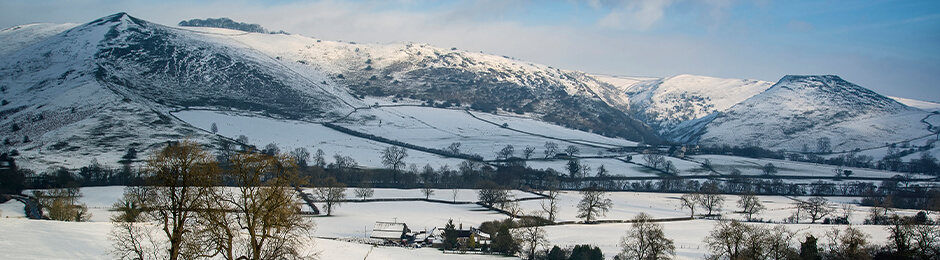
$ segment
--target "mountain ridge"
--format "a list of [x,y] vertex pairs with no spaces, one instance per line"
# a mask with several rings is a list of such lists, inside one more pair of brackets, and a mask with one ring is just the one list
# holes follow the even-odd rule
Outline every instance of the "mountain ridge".
[[[22,165],[57,165],[75,167],[82,164],[76,161],[97,158],[103,161],[117,161],[126,150],[132,148],[144,153],[168,140],[189,138],[214,147],[231,141],[186,124],[168,113],[192,108],[245,111],[270,117],[311,122],[329,122],[343,117],[356,109],[369,106],[361,98],[372,87],[380,86],[391,95],[406,96],[400,84],[418,90],[410,95],[437,106],[449,95],[472,90],[456,101],[467,105],[493,101],[492,109],[518,112],[574,128],[612,135],[625,135],[653,143],[659,140],[644,124],[605,104],[583,86],[590,78],[579,73],[551,69],[546,66],[426,46],[414,46],[414,52],[426,51],[424,56],[397,50],[400,60],[381,52],[367,53],[368,46],[351,43],[330,42],[292,35],[211,33],[212,29],[198,30],[159,25],[118,12],[49,36],[36,35],[37,42],[0,57],[0,85],[4,86],[4,103],[0,108],[0,127],[16,131],[3,131],[4,149],[17,149],[22,155]],[[488,88],[471,88],[464,80],[485,81]],[[406,46],[377,46],[385,52]],[[531,110],[523,112],[524,104],[515,101],[531,103]],[[373,69],[364,69],[371,55]],[[467,69],[480,62],[490,64]],[[375,75],[382,76],[384,83],[377,82]],[[317,42],[325,47],[312,48]],[[278,51],[294,52],[287,55]]]
[[804,150],[804,145],[816,149],[818,139],[825,137],[832,140],[831,150],[851,150],[857,148],[875,147],[887,143],[898,142],[928,134],[919,121],[928,112],[913,108],[832,75],[787,75],[767,90],[710,117],[681,125],[668,134],[676,141],[714,145],[724,144],[744,146],[753,145],[768,148],[795,151]]

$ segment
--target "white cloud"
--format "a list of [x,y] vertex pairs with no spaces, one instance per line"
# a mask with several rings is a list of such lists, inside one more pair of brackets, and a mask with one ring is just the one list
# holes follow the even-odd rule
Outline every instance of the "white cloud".
[[674,0],[640,0],[626,1],[628,0],[602,2],[598,0],[592,0],[587,2],[591,8],[609,10],[607,14],[598,20],[596,24],[603,27],[614,29],[624,29],[640,31],[647,31],[654,25],[664,17],[666,8],[672,4]]

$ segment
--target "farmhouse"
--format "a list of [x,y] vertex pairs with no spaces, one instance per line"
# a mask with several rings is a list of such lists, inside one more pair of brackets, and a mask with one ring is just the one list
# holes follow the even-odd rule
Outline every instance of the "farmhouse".
[[385,240],[388,242],[400,243],[409,241],[410,236],[408,235],[411,231],[405,223],[376,221],[374,225],[372,234],[370,237],[372,238]]

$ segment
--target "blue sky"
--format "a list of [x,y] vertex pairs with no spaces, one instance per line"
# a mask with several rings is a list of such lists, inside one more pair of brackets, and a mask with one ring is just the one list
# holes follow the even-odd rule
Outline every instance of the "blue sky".
[[84,23],[105,15],[125,11],[136,17],[166,25],[193,18],[227,17],[240,21],[260,24],[265,27],[323,39],[363,42],[426,42],[442,47],[504,55],[560,68],[607,74],[663,77],[682,74],[775,81],[787,74],[834,74],[883,94],[940,102],[940,11],[940,0],[861,0],[851,1],[815,0],[587,0],[527,1],[523,0],[437,1],[405,0],[313,1],[211,1],[27,0],[2,0],[0,4],[0,27],[33,22]]

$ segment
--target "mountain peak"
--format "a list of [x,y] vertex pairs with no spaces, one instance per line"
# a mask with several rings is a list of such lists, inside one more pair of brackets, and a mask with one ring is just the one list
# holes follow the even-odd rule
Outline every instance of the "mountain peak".
[[856,88],[862,88],[858,86],[847,81],[836,75],[786,75],[778,81],[777,85],[787,85],[795,83],[801,83],[801,82],[809,87],[819,87],[839,85],[852,86]]
[[675,139],[682,141],[693,141],[697,138],[700,143],[711,144],[757,145],[773,149],[800,150],[802,145],[812,144],[817,137],[829,137],[838,149],[867,148],[923,134],[920,120],[925,112],[907,106],[873,91],[847,81],[836,75],[787,75],[767,90],[731,107],[714,118],[693,122],[673,133]]
[[[836,75],[787,75],[774,85],[764,96],[777,96],[784,95],[789,96],[797,94],[794,98],[800,97],[805,98],[810,97],[823,98],[816,101],[823,103],[815,105],[828,106],[832,106],[853,107],[857,109],[870,110],[870,109],[895,111],[904,110],[905,106],[892,99],[879,94],[871,90],[847,81]],[[786,92],[794,92],[791,94],[786,94]]]
[[134,24],[140,26],[145,25],[146,21],[137,18],[130,15],[125,12],[121,12],[103,17],[90,22],[81,27],[89,27],[100,26],[111,23],[117,23]]

